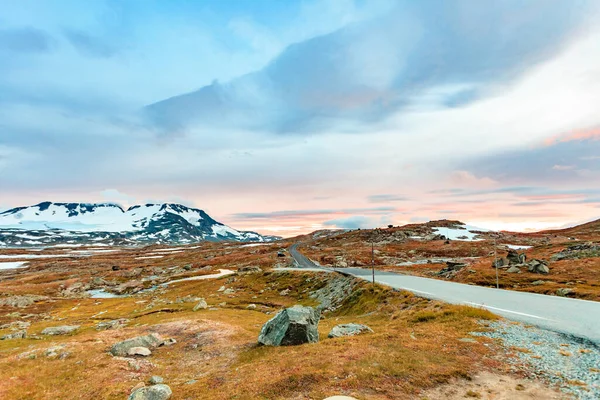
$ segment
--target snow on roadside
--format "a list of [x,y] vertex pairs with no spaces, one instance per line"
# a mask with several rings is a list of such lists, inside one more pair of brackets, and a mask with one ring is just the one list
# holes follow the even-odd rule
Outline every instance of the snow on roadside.
[[27,262],[0,262],[0,270],[6,270],[24,268],[27,266]]

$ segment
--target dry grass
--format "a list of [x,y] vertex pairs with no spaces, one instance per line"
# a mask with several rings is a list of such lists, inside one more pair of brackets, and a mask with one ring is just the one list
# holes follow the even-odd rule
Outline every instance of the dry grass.
[[[31,263],[33,268],[5,277],[0,286],[1,294],[46,294],[51,298],[23,309],[0,308],[0,324],[23,319],[31,322],[29,334],[39,334],[45,327],[76,324],[82,327],[72,335],[0,341],[0,399],[81,399],[85,398],[124,399],[135,385],[154,375],[161,375],[174,391],[175,399],[316,399],[342,393],[362,398],[385,399],[419,395],[422,391],[456,379],[461,379],[484,367],[502,369],[502,365],[487,356],[491,350],[481,344],[458,341],[479,328],[477,320],[497,318],[485,310],[445,304],[357,281],[355,290],[336,312],[326,314],[319,327],[321,342],[314,344],[292,347],[257,347],[256,342],[261,326],[280,309],[294,304],[317,305],[308,293],[327,284],[334,274],[270,272],[270,268],[280,261],[274,253],[281,245],[228,249],[207,243],[200,248],[175,255],[170,260],[135,260],[151,250],[129,250],[116,255],[104,255],[87,259]],[[199,274],[207,266],[232,269],[242,265],[260,265],[266,272],[213,280],[181,282],[157,291],[131,297],[112,299],[61,298],[59,287],[96,276],[125,282],[128,272],[142,268],[141,277],[153,274],[153,268],[192,263],[194,268],[181,274]],[[176,345],[156,349],[149,358],[135,361],[137,368],[127,360],[110,356],[106,350],[115,342],[151,332],[177,339]],[[349,338],[325,339],[333,325],[356,322],[369,325],[376,333]],[[128,317],[130,321],[125,329],[98,332],[94,327],[99,321]],[[177,303],[177,299],[188,296],[204,297],[214,310],[191,311],[195,303]],[[43,354],[47,349],[60,344],[69,355],[63,359],[50,359]],[[217,290],[222,286],[235,289],[229,296]],[[247,309],[247,304],[257,304],[256,310]],[[120,265],[120,271],[112,271],[111,265]],[[289,295],[279,294],[289,288]]]

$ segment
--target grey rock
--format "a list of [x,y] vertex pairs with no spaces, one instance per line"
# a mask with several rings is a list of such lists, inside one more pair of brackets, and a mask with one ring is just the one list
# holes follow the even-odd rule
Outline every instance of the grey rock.
[[204,298],[201,298],[198,303],[194,306],[193,311],[197,311],[203,309],[207,309],[208,307],[208,305]]
[[127,356],[130,349],[137,347],[145,347],[149,349],[155,348],[163,344],[163,340],[158,335],[153,333],[145,336],[141,336],[129,339],[115,344],[111,347],[110,352],[113,356]]
[[278,294],[282,296],[287,296],[292,291],[289,289],[285,289],[283,290]]
[[76,326],[65,326],[49,327],[44,329],[41,333],[41,334],[46,335],[66,335],[71,333],[79,329],[81,327],[78,325]]
[[223,292],[225,295],[230,295],[235,293],[235,290],[231,288],[229,288],[227,289]]
[[246,274],[258,273],[262,272],[262,269],[260,267],[256,266],[246,266],[238,268],[237,272],[241,275]]
[[511,273],[521,273],[521,271],[519,267],[515,266],[512,266],[506,270],[508,271],[506,272]]
[[536,286],[545,284],[545,281],[541,280],[537,280],[531,283],[531,284]]
[[21,331],[14,332],[10,334],[3,335],[0,339],[1,340],[2,340],[23,339],[27,337],[27,332],[24,330],[19,330]]
[[106,321],[99,322],[96,326],[96,330],[102,331],[103,330],[119,329],[125,327],[126,325],[129,321],[129,319],[121,318],[123,319],[118,319],[114,320]]
[[335,326],[330,332],[328,336],[330,338],[335,338],[349,336],[353,336],[368,333],[373,333],[373,330],[369,327],[365,325],[353,323],[343,324]]
[[172,394],[170,387],[164,384],[156,384],[156,385],[145,387],[140,388],[136,390],[129,396],[128,400],[166,400],[170,398]]
[[39,301],[46,300],[49,298],[47,296],[31,295],[16,295],[18,296],[13,296],[2,298],[0,298],[0,306],[4,306],[4,305],[12,307],[20,308],[24,308],[29,306]]
[[565,297],[574,292],[575,290],[571,288],[559,288],[558,290],[557,288],[556,294],[559,296]]
[[248,309],[255,309],[257,308],[256,304],[249,304],[249,305],[245,307]]
[[164,379],[162,377],[158,376],[153,376],[149,379],[149,383],[153,385],[158,384],[164,383]]
[[550,271],[546,261],[535,259],[531,260],[527,264],[528,271],[533,273],[548,274]]
[[261,330],[258,340],[259,344],[274,346],[297,345],[307,343],[315,343],[319,341],[318,329],[318,325],[320,318],[320,311],[313,308],[297,305],[281,311],[274,317],[264,324]]

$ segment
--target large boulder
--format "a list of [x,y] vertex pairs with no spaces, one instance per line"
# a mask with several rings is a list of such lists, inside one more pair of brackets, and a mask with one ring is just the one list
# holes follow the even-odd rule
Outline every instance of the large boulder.
[[144,347],[150,349],[156,348],[163,344],[163,339],[161,339],[159,335],[154,333],[144,336],[137,337],[120,342],[116,343],[111,347],[110,352],[113,356],[127,356],[130,350],[137,347]]
[[79,329],[81,327],[79,326],[59,326],[55,327],[49,327],[44,329],[41,333],[44,335],[64,335],[69,334]]
[[172,394],[170,387],[164,384],[158,384],[150,386],[143,387],[136,390],[129,396],[128,400],[166,400],[170,398]]
[[522,253],[518,253],[517,251],[510,249],[512,250],[509,250],[507,255],[506,257],[509,262],[510,265],[517,265],[524,264],[526,261],[526,255]]
[[306,343],[315,343],[319,341],[318,329],[318,325],[320,318],[320,311],[313,308],[297,305],[281,311],[264,325],[261,330],[258,340],[259,344],[273,346],[298,345]]
[[530,260],[527,264],[528,271],[533,273],[548,274],[549,272],[550,271],[546,261],[537,259]]
[[343,324],[335,326],[330,332],[328,336],[330,338],[335,338],[347,336],[354,336],[366,333],[373,333],[373,330],[369,327],[365,325],[353,323]]

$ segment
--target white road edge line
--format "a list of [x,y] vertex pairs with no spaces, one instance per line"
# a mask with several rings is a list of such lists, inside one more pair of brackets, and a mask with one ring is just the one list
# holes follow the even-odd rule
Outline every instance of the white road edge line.
[[471,302],[465,302],[463,303],[484,308],[515,314],[525,316],[538,319],[557,322],[554,320],[550,319],[530,314],[514,311],[495,307],[483,304]]

